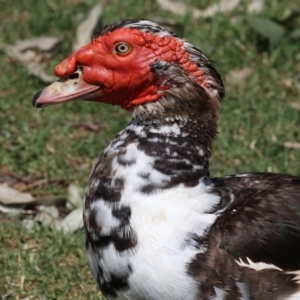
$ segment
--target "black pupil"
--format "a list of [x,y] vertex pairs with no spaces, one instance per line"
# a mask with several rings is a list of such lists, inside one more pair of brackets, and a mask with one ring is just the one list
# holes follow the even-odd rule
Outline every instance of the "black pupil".
[[118,47],[120,52],[123,52],[127,50],[127,48],[125,44],[120,44],[122,45],[118,45],[120,46]]

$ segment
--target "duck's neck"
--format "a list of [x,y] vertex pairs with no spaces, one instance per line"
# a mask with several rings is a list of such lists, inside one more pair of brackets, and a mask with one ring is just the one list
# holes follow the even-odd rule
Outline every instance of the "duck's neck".
[[[202,128],[194,122],[189,120],[168,122],[157,124],[153,123],[148,125],[140,124],[134,120],[130,126],[124,131],[129,134],[131,140],[135,140],[138,151],[143,155],[147,156],[151,165],[151,169],[143,171],[145,178],[149,176],[149,181],[140,191],[150,193],[153,191],[169,188],[182,184],[186,186],[194,186],[198,184],[201,177],[208,176],[210,150],[211,148],[211,142],[204,133]],[[156,172],[156,178],[150,174]]]
[[148,103],[142,106],[137,107],[133,112],[133,121],[125,130],[128,140],[137,142],[136,148],[148,157],[152,157],[152,169],[165,176],[165,180],[162,180],[156,187],[152,185],[152,188],[167,188],[182,184],[186,186],[195,186],[199,181],[199,179],[209,175],[209,159],[211,152],[211,146],[217,132],[217,110],[214,106],[214,101],[204,101],[194,100],[180,101],[171,95],[170,97],[164,98],[157,102],[153,103]]
[[[143,115],[143,121],[139,120],[140,113],[134,112],[134,117],[131,123],[113,139],[109,145],[104,151],[91,176],[91,180],[95,179],[101,186],[105,181],[105,186],[110,185],[110,189],[114,190],[114,195],[111,201],[116,201],[121,196],[122,188],[126,184],[134,184],[133,191],[138,191],[148,194],[161,190],[174,187],[182,184],[188,187],[192,187],[198,184],[200,179],[209,175],[209,159],[211,152],[211,145],[216,133],[216,125],[217,117],[210,114],[207,118],[204,113],[198,117],[197,110],[190,114],[186,118],[184,114],[172,115],[168,116],[163,119],[158,117],[159,113],[155,113],[155,117],[151,116],[154,110],[149,104],[150,109],[147,111],[144,105],[142,113],[148,115],[148,118]],[[115,186],[113,178],[118,182],[122,182],[120,187]],[[91,182],[91,186],[96,188],[98,184]],[[93,188],[91,194],[97,193]],[[118,189],[120,192],[117,197],[116,192]],[[106,198],[110,198],[104,193]]]
[[[170,89],[164,93],[158,101],[145,103],[134,108],[132,112],[133,121],[125,131],[130,135],[129,140],[136,140],[138,149],[147,156],[153,158],[152,166],[154,170],[168,177],[166,180],[161,181],[157,188],[167,188],[182,184],[189,186],[195,186],[199,181],[199,179],[209,175],[209,159],[211,152],[211,146],[217,132],[217,113],[219,105],[219,100],[217,96],[209,93],[208,90],[201,86],[180,70],[174,69],[168,76],[169,80]],[[181,72],[180,76],[172,76],[177,72]],[[181,77],[185,80],[178,81]]]
[[116,136],[104,151],[100,159],[93,170],[90,180],[89,200],[93,201],[97,199],[112,202],[119,202],[125,190],[130,190],[130,192],[138,192],[145,195],[149,195],[170,188],[175,187],[181,184],[187,187],[191,187],[196,186],[201,178],[209,175],[209,158],[211,150],[212,133],[207,130],[216,130],[206,124],[188,118],[185,120],[174,120],[167,122],[144,124],[134,120],[122,131]]
[[[180,185],[191,187],[196,186],[201,178],[209,175],[209,158],[211,151],[211,145],[217,131],[217,113],[219,102],[217,97],[183,73],[181,76],[177,76],[168,83],[172,88],[162,94],[159,100],[136,106],[132,111],[133,120],[125,129],[118,134],[104,151],[91,176],[86,204],[97,199],[112,202],[118,202],[127,193],[134,193],[151,194]],[[167,77],[172,78],[174,70]],[[178,81],[178,77],[185,80]]]

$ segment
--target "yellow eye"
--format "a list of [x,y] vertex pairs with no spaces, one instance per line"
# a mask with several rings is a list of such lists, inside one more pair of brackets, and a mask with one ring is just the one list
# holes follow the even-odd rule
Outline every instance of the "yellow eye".
[[130,45],[124,42],[122,42],[117,44],[114,47],[114,52],[119,55],[123,55],[128,53],[131,49]]

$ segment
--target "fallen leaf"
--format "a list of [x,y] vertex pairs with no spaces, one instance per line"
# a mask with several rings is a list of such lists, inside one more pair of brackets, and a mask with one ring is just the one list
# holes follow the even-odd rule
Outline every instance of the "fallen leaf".
[[293,84],[292,79],[293,78],[285,78],[281,80],[282,85],[286,88],[291,88],[292,86],[292,82]]
[[273,132],[271,135],[271,140],[275,143],[277,143],[278,140],[277,137]]
[[58,78],[52,75],[47,74],[46,72],[40,64],[34,63],[28,63],[26,66],[29,74],[33,75],[39,78],[44,82],[49,83],[47,82],[52,82],[56,80]]
[[91,40],[92,35],[94,31],[94,30],[98,24],[103,11],[103,7],[102,2],[100,2],[92,7],[87,16],[86,19],[79,24],[76,30],[76,40],[73,45],[73,51],[75,51],[89,43]]
[[291,102],[293,103],[289,103],[291,107],[293,107],[295,109],[300,111],[300,103],[296,102]]
[[254,14],[252,13],[259,14],[263,10],[265,2],[264,0],[253,0],[248,6],[247,10],[248,12]]
[[16,190],[4,184],[0,184],[0,201],[1,203],[6,205],[17,204],[25,204],[32,203],[34,200],[33,196],[29,193],[23,193]]
[[39,179],[41,180],[36,180],[28,183],[26,182],[15,182],[17,183],[13,184],[13,187],[19,191],[23,192],[27,190],[30,190],[38,186],[49,182],[48,179]]
[[[31,193],[24,193],[17,190],[6,184],[0,184],[0,212],[10,216],[10,217],[22,215],[23,216],[30,216],[30,219],[23,220],[23,227],[28,230],[34,230],[36,225],[49,227],[54,230],[59,230],[68,233],[75,231],[83,227],[82,213],[83,214],[82,208],[84,189],[75,185],[70,185],[68,189],[69,193],[68,199],[63,196],[48,195],[46,196],[38,196],[34,197]],[[0,169],[0,180],[5,181],[10,179],[17,180],[22,180],[28,182],[33,180],[29,178],[23,178],[8,170]],[[49,180],[43,179],[39,179],[41,180],[33,182],[37,185]],[[76,209],[70,212],[75,207]]]
[[227,74],[226,79],[230,83],[232,84],[237,83],[244,81],[254,73],[254,71],[253,69],[249,67],[247,67],[240,69],[236,69],[232,70]]
[[269,40],[270,46],[271,48],[277,45],[283,37],[285,33],[285,28],[274,21],[273,21],[267,18],[261,17],[252,17],[249,21],[250,24],[253,29],[261,35]]
[[284,147],[290,149],[300,149],[300,143],[298,142],[293,142],[288,141],[284,142]]
[[33,230],[36,224],[34,220],[30,219],[25,219],[22,221],[22,225],[25,229],[29,230]]
[[257,141],[256,140],[252,140],[252,141],[249,146],[250,146],[250,149],[253,150],[256,148],[256,143]]
[[58,229],[62,230],[65,234],[71,233],[83,228],[83,219],[82,214],[83,216],[83,211],[82,207],[79,207],[68,214],[60,224],[58,227]]
[[13,45],[4,45],[4,47],[8,56],[21,62],[27,69],[28,73],[38,77],[45,82],[51,82],[57,79],[55,76],[47,74],[44,69],[42,65],[45,62],[50,60],[52,56],[51,52],[61,43],[61,39],[56,37],[51,37],[43,36],[41,37],[33,38],[25,40],[18,41]]
[[10,297],[13,293],[13,291],[10,291],[6,292],[7,293],[1,295],[1,299],[4,300],[8,298],[10,298]]
[[82,127],[88,130],[88,131],[97,132],[101,129],[101,128],[100,124],[92,123],[83,123],[78,125],[80,126],[78,127]]
[[192,18],[196,19],[201,18],[208,18],[213,16],[217,13],[227,13],[233,11],[237,6],[240,2],[240,0],[222,0],[217,3],[210,6],[202,10],[197,8],[193,6],[190,6],[185,3],[181,1],[167,0],[157,0],[158,4],[165,10],[177,15],[184,15],[190,13],[192,17]]
[[39,223],[43,226],[49,226],[54,224],[55,220],[53,217],[46,212],[45,211],[41,211],[35,216],[34,221]]
[[15,217],[21,215],[23,212],[23,208],[21,207],[11,207],[3,205],[0,204],[0,212],[4,213],[6,215],[11,217]]
[[84,189],[75,185],[69,185],[68,190],[68,201],[67,206],[70,210],[71,209],[82,207],[83,200],[84,194]]
[[52,205],[53,206],[40,206],[39,208],[41,212],[44,212],[50,216],[54,219],[57,219],[59,216],[59,212],[57,208],[58,207],[56,207]]
[[177,15],[182,15],[186,14],[189,9],[194,11],[195,12],[199,13],[200,10],[194,7],[189,7],[186,3],[176,0],[157,0],[158,3],[161,7],[163,9]]
[[44,206],[54,205],[56,206],[65,204],[67,200],[65,196],[48,195],[46,196],[39,196],[35,197],[34,201],[31,202],[31,204],[36,205],[46,205]]
[[[25,276],[23,275],[21,275],[20,279],[20,283],[19,287],[21,291],[24,290]],[[27,300],[28,299],[29,300],[28,296],[27,298],[25,298],[22,300],[26,299]]]
[[228,13],[234,10],[240,2],[240,0],[228,0],[230,1],[225,0],[221,0],[219,3],[215,4],[212,5],[203,10],[201,15],[199,16],[202,17],[211,17],[217,13]]
[[60,38],[54,37],[44,36],[40,36],[42,37],[37,37],[24,40],[20,40],[16,42],[14,46],[18,51],[19,52],[24,52],[28,50],[40,51],[49,52],[53,51],[54,48],[58,46],[58,44],[62,41]]
[[101,125],[98,123],[80,123],[68,122],[63,124],[68,124],[66,125],[71,126],[73,127],[86,129],[88,131],[97,132],[101,129]]

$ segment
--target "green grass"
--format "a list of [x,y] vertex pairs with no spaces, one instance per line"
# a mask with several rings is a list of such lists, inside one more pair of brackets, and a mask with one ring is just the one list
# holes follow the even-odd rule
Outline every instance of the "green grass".
[[11,294],[8,299],[22,299],[30,296],[30,299],[100,299],[101,295],[96,289],[95,284],[86,265],[83,236],[84,236],[83,230],[72,235],[66,236],[59,233],[54,234],[47,229],[40,228],[32,232],[24,231],[20,223],[13,220],[5,219],[0,222],[0,236],[1,252],[0,267],[1,271],[0,282],[0,295]]
[[[231,15],[218,14],[213,19],[192,21],[188,16],[180,17],[161,11],[154,1],[106,1],[103,22],[108,23],[127,18],[141,17],[152,19],[158,16],[168,17],[179,22],[178,32],[197,46],[211,59],[225,80],[227,95],[221,107],[218,138],[214,145],[214,153],[211,162],[211,175],[216,176],[247,171],[267,171],[300,174],[300,149],[288,149],[283,146],[284,141],[300,142],[300,112],[291,107],[289,103],[299,103],[300,43],[287,34],[276,48],[270,49],[264,40],[251,28],[243,4]],[[40,110],[31,107],[31,96],[45,84],[29,74],[20,63],[12,60],[0,48],[0,66],[1,70],[0,85],[0,173],[9,170],[21,176],[38,179],[47,178],[49,182],[28,191],[37,194],[66,194],[66,188],[69,183],[85,186],[91,167],[107,143],[129,120],[129,116],[120,108],[85,102],[75,102]],[[83,230],[67,237],[43,228],[32,232],[24,231],[19,220],[7,218],[1,215],[0,228],[0,294],[12,293],[7,299],[22,299],[26,297],[33,299],[96,299],[100,297],[86,265]],[[68,0],[64,1],[54,0],[41,1],[27,0],[0,1],[0,43],[13,43],[17,40],[42,35],[63,36],[63,43],[48,66],[48,72],[71,52],[72,41],[80,16],[85,15],[96,1]],[[292,8],[297,9],[297,0],[287,2],[267,0],[262,16],[284,20]],[[250,66],[255,72],[244,81],[235,83],[229,80],[227,74],[232,70]],[[83,127],[83,123],[96,123],[100,130],[92,132]],[[300,28],[299,16],[293,22],[293,26]],[[198,3],[199,8],[206,6],[195,0],[190,2]],[[291,81],[290,87],[285,83]]]

